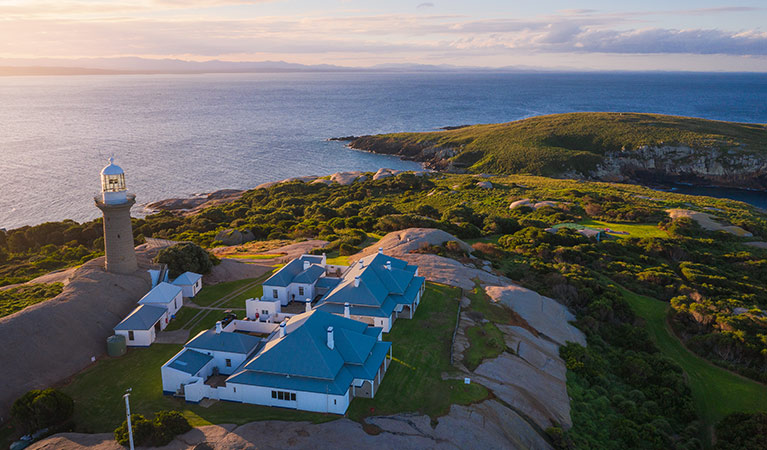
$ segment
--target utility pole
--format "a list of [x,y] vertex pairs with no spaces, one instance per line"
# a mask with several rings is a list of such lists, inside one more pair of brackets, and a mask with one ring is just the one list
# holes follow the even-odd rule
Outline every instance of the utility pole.
[[123,396],[125,400],[126,409],[127,423],[129,439],[129,449],[134,450],[134,445],[132,432],[131,417],[129,400],[130,392],[133,390],[130,387]]

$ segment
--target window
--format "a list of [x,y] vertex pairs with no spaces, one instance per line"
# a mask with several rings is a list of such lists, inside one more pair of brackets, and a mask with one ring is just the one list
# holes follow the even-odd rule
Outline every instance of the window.
[[278,298],[278,291],[277,289],[273,289],[273,298]]
[[303,286],[299,286],[298,290],[299,294],[299,295],[303,296],[304,294],[304,288]]
[[296,395],[295,393],[291,393],[291,401],[296,401]]
[[272,397],[274,399],[278,398],[277,397],[277,392],[275,391],[271,391]]
[[228,359],[228,357],[225,361],[226,367],[231,367],[231,359]]
[[296,394],[294,393],[282,391],[271,391],[272,398],[275,399],[287,401],[296,401]]
[[337,403],[337,401],[335,398],[334,400],[334,405],[338,404]]
[[260,312],[264,315],[268,315],[269,314],[268,310],[263,310]]
[[236,393],[236,387],[233,387],[233,392]]
[[129,332],[128,330],[128,339],[131,341],[135,340],[134,339],[134,331],[130,330]]
[[278,399],[280,400],[284,400],[284,393],[283,391],[279,391],[278,394]]

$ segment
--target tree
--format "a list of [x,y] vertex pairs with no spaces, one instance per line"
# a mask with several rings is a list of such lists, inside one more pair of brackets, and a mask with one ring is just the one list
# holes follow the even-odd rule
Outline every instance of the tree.
[[763,449],[767,448],[767,413],[762,412],[758,413],[734,413],[727,416],[716,426],[717,449],[724,450],[736,449],[741,450],[750,450]]
[[207,251],[195,244],[191,243],[182,243],[167,248],[160,251],[155,261],[161,264],[167,264],[171,277],[176,277],[181,274],[188,271],[203,274],[209,273],[213,266],[212,258]]
[[155,416],[154,427],[155,425],[155,436],[154,443],[157,445],[166,445],[172,441],[175,436],[190,431],[192,428],[186,418],[179,411],[160,411]]
[[33,390],[28,392],[14,402],[11,409],[11,416],[18,430],[28,433],[65,422],[73,415],[74,403],[72,398],[60,391],[53,389],[44,390]]

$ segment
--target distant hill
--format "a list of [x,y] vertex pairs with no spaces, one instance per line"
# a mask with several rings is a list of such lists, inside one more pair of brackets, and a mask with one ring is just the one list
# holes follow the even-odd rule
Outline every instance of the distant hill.
[[359,137],[352,140],[350,146],[357,149],[396,155],[424,162],[431,168],[451,171],[488,172],[504,174],[523,173],[550,176],[584,177],[611,181],[650,180],[663,182],[674,181],[767,189],[767,129],[764,125],[726,122],[684,117],[636,113],[595,113],[559,114],[535,117],[508,123],[456,127],[434,132],[412,133],[398,133]]

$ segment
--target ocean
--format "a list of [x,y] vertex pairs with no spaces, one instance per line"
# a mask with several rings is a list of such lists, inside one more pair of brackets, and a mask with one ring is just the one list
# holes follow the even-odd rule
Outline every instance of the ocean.
[[[129,191],[135,192],[140,205],[171,197],[182,197],[226,188],[247,189],[264,182],[306,175],[324,175],[343,170],[419,169],[418,163],[347,149],[342,142],[326,141],[331,137],[401,131],[424,131],[446,126],[511,121],[536,115],[576,111],[636,111],[691,116],[730,121],[767,123],[767,74],[613,73],[531,73],[509,74],[473,73],[296,73],[292,74],[234,74],[0,77],[0,227],[8,229],[55,220],[87,221],[100,215],[91,198],[99,192],[99,173],[110,155],[125,169]],[[134,208],[134,215],[142,214],[141,206]]]

